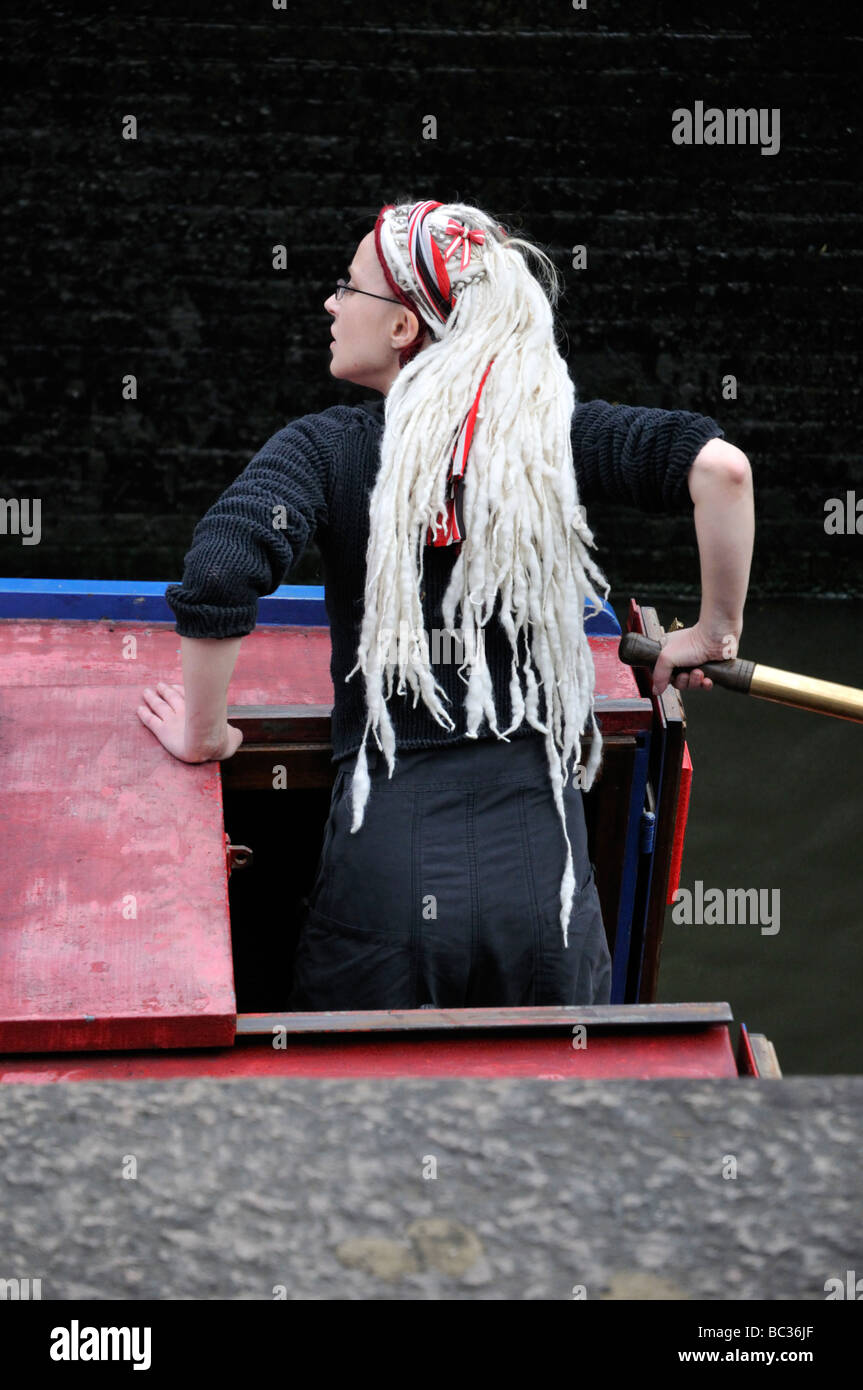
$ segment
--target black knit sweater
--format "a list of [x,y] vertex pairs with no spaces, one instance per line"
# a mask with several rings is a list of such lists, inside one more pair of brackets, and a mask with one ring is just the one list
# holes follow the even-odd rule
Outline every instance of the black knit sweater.
[[[345,677],[355,664],[363,610],[369,522],[369,497],[379,465],[384,416],[384,397],[353,406],[341,405],[298,418],[274,434],[198,522],[185,560],[182,584],[168,586],[165,597],[176,617],[176,631],[180,636],[229,638],[248,634],[256,625],[258,598],[272,592],[283,582],[313,536],[321,552],[332,648],[331,667],[334,694],[331,729],[334,762],[358,750],[366,721],[364,677],[358,670],[346,684]],[[586,507],[597,498],[614,499],[649,512],[680,512],[690,504],[686,475],[705,441],[725,433],[713,418],[694,413],[610,404],[598,399],[575,406],[571,439],[578,498]],[[450,698],[445,704],[457,727],[450,732],[436,722],[420,699],[413,708],[414,693],[394,694],[388,704],[400,749],[466,742],[463,702],[466,687],[454,661],[433,665],[433,674]],[[511,723],[509,687],[512,652],[495,610],[486,628],[484,653],[493,681],[499,730]],[[442,629],[441,603],[459,546],[425,549],[422,597],[425,630]],[[511,737],[536,732],[526,722]],[[483,720],[479,736],[495,736]],[[604,569],[600,551],[593,556]]]

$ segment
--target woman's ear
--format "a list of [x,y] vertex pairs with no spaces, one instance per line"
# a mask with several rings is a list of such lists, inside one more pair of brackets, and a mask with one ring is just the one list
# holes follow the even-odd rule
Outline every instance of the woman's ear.
[[401,350],[413,343],[421,327],[417,315],[405,307],[398,318],[394,332],[393,347]]
[[432,340],[427,325],[422,325],[421,330],[421,335],[418,341],[414,343],[413,340],[409,340],[408,345],[403,348],[399,355],[399,365],[401,369],[409,363],[415,356],[427,347]]

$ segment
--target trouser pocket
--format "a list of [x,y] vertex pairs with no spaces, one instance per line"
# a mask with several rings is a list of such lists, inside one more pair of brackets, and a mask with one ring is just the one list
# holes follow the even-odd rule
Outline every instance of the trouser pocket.
[[416,1007],[413,995],[410,943],[408,939],[391,937],[385,933],[371,932],[329,917],[312,908],[303,929],[295,962],[293,988],[288,1007],[294,1011],[360,1010]]
[[591,861],[589,874],[574,897],[568,928],[568,945],[564,947],[559,910],[542,914],[540,946],[536,980],[536,1005],[579,1005],[606,1004],[610,1001],[611,979],[611,961],[595,877],[595,866]]

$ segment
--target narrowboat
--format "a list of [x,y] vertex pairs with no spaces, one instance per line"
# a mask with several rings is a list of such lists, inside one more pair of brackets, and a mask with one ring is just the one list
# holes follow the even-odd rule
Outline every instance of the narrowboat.
[[[665,910],[678,887],[693,771],[680,692],[652,693],[650,675],[619,660],[620,625],[609,603],[586,621],[596,672],[596,710],[605,748],[602,772],[585,799],[589,841],[613,963],[612,998],[608,1006],[292,1013],[286,1010],[293,950],[320,851],[332,784],[330,642],[322,587],[285,585],[260,601],[257,628],[244,640],[231,686],[229,720],[245,733],[239,752],[226,762],[185,765],[169,755],[135,715],[144,685],[181,679],[180,643],[161,583],[0,580],[0,756],[6,848],[0,893],[0,1080],[9,1083],[209,1076],[643,1078],[780,1077],[771,1042],[741,1024],[735,1047],[731,1007],[723,1002],[655,1003]],[[631,599],[626,629],[655,639],[663,633],[656,611]]]

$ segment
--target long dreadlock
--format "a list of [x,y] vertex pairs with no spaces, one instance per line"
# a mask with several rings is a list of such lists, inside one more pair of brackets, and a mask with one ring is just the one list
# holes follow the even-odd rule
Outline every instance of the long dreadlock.
[[[576,390],[554,340],[553,310],[561,287],[550,256],[529,241],[509,234],[484,212],[464,203],[403,203],[381,209],[374,232],[378,256],[389,286],[421,321],[417,338],[402,354],[401,369],[386,398],[380,468],[371,495],[364,612],[356,666],[365,677],[368,717],[352,780],[353,834],[360,830],[370,789],[365,743],[370,729],[393,777],[397,744],[386,701],[409,686],[439,724],[452,731],[457,726],[438,696],[448,697],[432,673],[420,599],[425,545],[461,544],[441,607],[445,628],[455,634],[456,611],[460,611],[464,647],[466,736],[476,738],[483,715],[500,740],[526,721],[544,736],[553,791],[568,851],[561,889],[561,925],[566,945],[575,881],[562,795],[572,756],[580,766],[582,732],[590,719],[593,742],[581,786],[589,790],[600,764],[602,740],[593,710],[595,671],[584,628],[584,602],[601,609],[596,592],[609,596],[609,584],[588,553],[595,541],[579,504],[570,442]],[[505,731],[498,730],[492,683],[483,655],[483,632],[500,594],[499,620],[513,647],[510,683],[512,722]],[[523,632],[527,654],[520,674],[516,641]],[[539,688],[545,692],[546,723],[539,718]],[[400,633],[397,654],[383,638]],[[532,272],[527,258],[536,260],[539,278]]]

